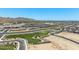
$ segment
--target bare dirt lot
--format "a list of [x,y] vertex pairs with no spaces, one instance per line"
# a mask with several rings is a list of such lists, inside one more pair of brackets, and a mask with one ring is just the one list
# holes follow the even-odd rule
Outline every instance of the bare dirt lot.
[[79,42],[79,34],[66,32],[62,32],[56,35],[62,36],[68,38],[77,42]]
[[[30,51],[31,49],[34,50],[79,50],[79,44],[77,44],[73,42],[60,37],[55,36],[51,35],[50,36],[43,38],[50,41],[51,41],[51,43],[47,43],[43,44],[33,45],[29,46]],[[71,33],[65,32],[67,33],[63,32],[57,35],[61,35],[65,37],[67,36],[69,37],[66,37],[71,39],[72,37],[73,40],[77,40],[78,42],[79,38],[78,40],[79,36],[78,34]]]
[[70,41],[63,38],[62,38],[55,36],[49,35],[51,36],[44,38],[47,39],[53,43],[53,42],[58,45],[56,46],[59,47],[60,50],[72,50],[79,49],[79,45],[75,43]]
[[55,48],[55,45],[54,47],[52,43],[47,43],[43,44],[31,45],[29,46],[29,50],[57,50],[57,48]]

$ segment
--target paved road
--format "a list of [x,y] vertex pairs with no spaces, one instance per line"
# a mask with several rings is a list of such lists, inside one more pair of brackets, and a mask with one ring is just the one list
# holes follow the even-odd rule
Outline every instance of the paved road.
[[[18,45],[20,51],[21,50],[26,50],[27,49],[27,45],[28,41],[23,39],[11,40],[5,40],[7,41],[3,40],[5,41],[2,40],[6,34],[24,34],[22,33],[7,33],[8,30],[3,31],[5,32],[0,33],[0,41],[1,39],[0,43],[10,42],[14,42],[15,41],[19,42],[19,47]],[[25,33],[25,32],[24,31],[24,33]]]
[[[26,50],[27,49],[27,45],[28,41],[23,39],[18,39],[16,40],[10,40],[0,41],[0,45],[2,43],[14,42],[16,41],[19,42],[19,47],[18,45],[20,51],[21,50]],[[17,48],[16,47],[16,49],[17,49]]]
[[4,34],[0,34],[0,39],[3,35]]
[[17,39],[19,40],[15,40],[18,41],[20,43],[19,50],[26,50],[27,48],[27,42],[28,44],[27,40],[21,39]]
[[42,31],[31,31],[29,32],[19,32],[9,33],[5,32],[7,33],[0,33],[0,34],[4,35],[2,34],[11,35],[15,35],[24,34],[28,34],[40,32]]
[[[26,50],[27,49],[27,45],[28,41],[23,39],[19,39],[17,40],[9,40],[7,41],[3,40],[5,41],[0,41],[0,43],[8,42],[12,42],[15,41],[19,42],[19,50]],[[39,31],[34,31],[28,32],[24,32],[12,33],[7,33],[8,30],[7,30],[2,33],[0,33],[0,34],[2,38],[0,39],[4,39],[3,38],[2,36],[6,35],[10,35],[21,34],[28,34],[37,32],[41,32]]]
[[[19,50],[26,50],[27,49],[27,45],[28,41],[23,39],[19,39],[17,40],[5,41],[1,41],[0,43],[3,42],[9,42],[16,41],[20,43],[19,46]],[[28,32],[24,32],[12,33],[7,33],[8,30],[7,30],[2,33],[0,33],[1,36],[6,35],[4,34],[9,35],[22,34],[27,34],[39,32],[41,31],[34,31]]]

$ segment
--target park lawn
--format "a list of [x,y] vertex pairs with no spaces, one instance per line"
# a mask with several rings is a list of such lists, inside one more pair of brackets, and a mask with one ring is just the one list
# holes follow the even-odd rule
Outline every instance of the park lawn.
[[34,37],[32,36],[38,37],[36,36],[43,37],[48,35],[48,32],[37,32],[37,33],[25,34],[14,35],[10,35],[5,38],[10,38],[8,39],[13,38],[23,38],[29,41],[27,42],[30,44],[36,44],[41,43],[41,40],[36,38],[35,39],[31,37]]

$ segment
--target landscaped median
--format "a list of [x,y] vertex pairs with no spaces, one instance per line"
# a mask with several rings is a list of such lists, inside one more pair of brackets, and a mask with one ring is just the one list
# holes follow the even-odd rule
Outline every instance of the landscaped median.
[[0,50],[15,50],[16,49],[16,45],[10,44],[2,44],[4,45],[0,45]]

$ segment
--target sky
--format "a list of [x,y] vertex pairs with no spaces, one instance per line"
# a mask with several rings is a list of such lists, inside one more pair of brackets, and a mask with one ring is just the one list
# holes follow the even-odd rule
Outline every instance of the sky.
[[32,18],[38,20],[59,20],[57,21],[66,20],[71,20],[76,21],[74,20],[79,21],[79,8],[0,8],[0,16],[3,17],[15,17],[13,18],[18,17],[23,17]]

